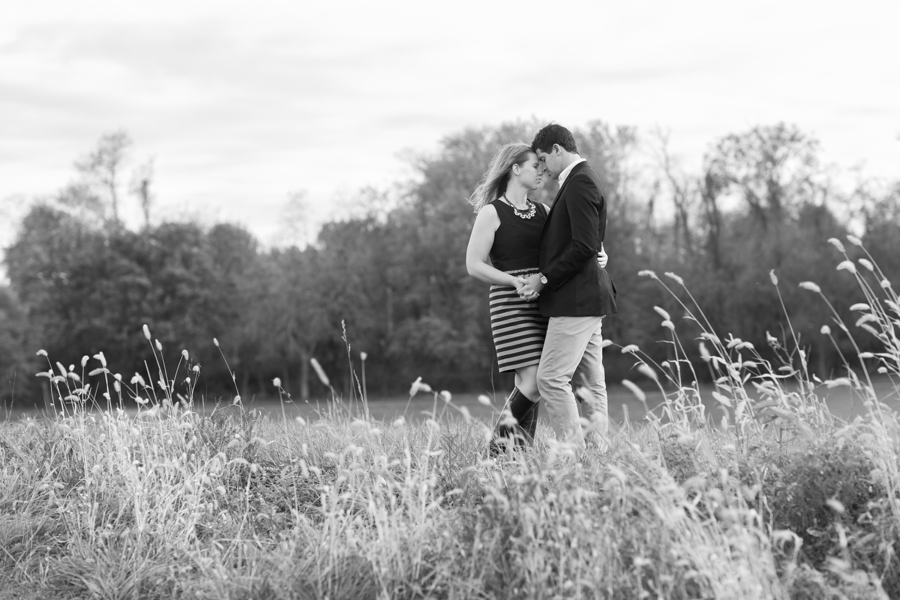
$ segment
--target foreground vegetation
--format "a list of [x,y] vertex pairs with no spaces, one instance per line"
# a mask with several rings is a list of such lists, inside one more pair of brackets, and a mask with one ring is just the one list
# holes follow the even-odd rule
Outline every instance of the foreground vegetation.
[[[190,410],[197,373],[188,369],[187,396],[178,397],[161,361],[159,383],[150,386],[137,376],[128,384],[98,366],[94,374],[107,376],[107,388],[88,389],[73,367],[56,366],[46,373],[60,400],[57,418],[6,423],[0,430],[0,597],[195,598],[795,598],[900,598],[900,460],[900,420],[875,397],[867,368],[895,377],[900,367],[900,304],[890,284],[868,259],[838,265],[856,278],[868,302],[851,307],[861,315],[854,329],[837,319],[833,326],[849,341],[859,330],[884,344],[881,354],[858,353],[846,360],[843,376],[824,381],[807,374],[807,357],[787,323],[785,338],[768,340],[781,363],[767,363],[747,341],[716,336],[695,306],[683,305],[688,319],[701,330],[701,353],[715,377],[717,409],[708,415],[670,313],[657,309],[671,335],[671,359],[657,366],[633,345],[619,349],[634,358],[639,371],[666,390],[666,404],[640,424],[623,423],[612,433],[609,445],[576,456],[539,434],[535,448],[493,461],[484,452],[491,423],[478,422],[440,393],[432,417],[420,423],[373,421],[336,408],[313,421],[262,418],[235,403],[205,417]],[[820,399],[822,389],[843,387],[867,406],[866,415],[846,423],[835,418]],[[136,418],[115,408],[121,394],[143,405]],[[819,287],[807,281],[800,286],[815,295]],[[750,399],[746,387],[753,386],[761,399]],[[668,280],[686,293],[677,275]],[[84,412],[92,402],[105,411]]]

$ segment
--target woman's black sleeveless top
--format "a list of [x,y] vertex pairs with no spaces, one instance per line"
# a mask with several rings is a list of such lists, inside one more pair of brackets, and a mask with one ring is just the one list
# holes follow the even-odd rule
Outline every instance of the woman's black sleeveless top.
[[545,207],[537,204],[534,216],[529,219],[524,219],[516,214],[514,208],[502,200],[498,199],[490,203],[495,207],[500,220],[500,225],[495,232],[494,242],[489,254],[493,266],[499,270],[506,272],[524,270],[539,269],[540,244],[543,227],[547,217],[547,211]]

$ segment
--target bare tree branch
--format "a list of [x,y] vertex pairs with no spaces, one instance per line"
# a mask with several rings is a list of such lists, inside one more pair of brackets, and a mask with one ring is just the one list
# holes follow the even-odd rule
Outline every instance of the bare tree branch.
[[113,222],[119,222],[119,205],[118,186],[121,173],[128,151],[132,144],[130,136],[123,130],[102,135],[94,150],[75,163],[76,169],[105,190],[112,210]]

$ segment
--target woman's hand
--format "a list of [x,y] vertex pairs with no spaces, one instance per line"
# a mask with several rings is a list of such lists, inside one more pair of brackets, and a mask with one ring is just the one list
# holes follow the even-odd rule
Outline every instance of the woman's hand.
[[532,290],[525,290],[527,279],[521,276],[516,278],[516,283],[515,287],[517,292],[521,298],[527,301],[533,301],[537,299],[539,295]]
[[597,260],[598,264],[601,268],[605,268],[608,263],[608,256],[605,251],[601,246],[601,250],[597,254]]
[[521,297],[523,287],[525,286],[526,280],[524,277],[519,276],[515,277],[515,281],[514,286],[517,292]]

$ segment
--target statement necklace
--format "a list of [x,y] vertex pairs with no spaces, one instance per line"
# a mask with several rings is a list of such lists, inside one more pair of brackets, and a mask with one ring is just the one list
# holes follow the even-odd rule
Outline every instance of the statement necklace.
[[502,198],[509,206],[513,208],[515,215],[523,219],[531,219],[536,213],[536,205],[531,201],[526,199],[527,204],[529,205],[529,209],[521,211],[514,206],[504,195]]

